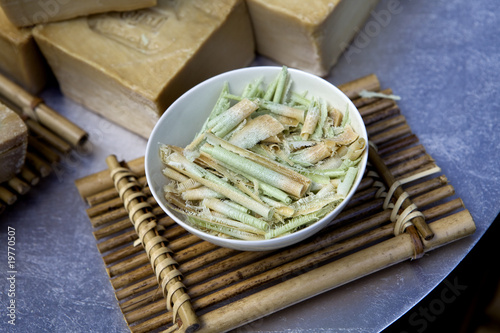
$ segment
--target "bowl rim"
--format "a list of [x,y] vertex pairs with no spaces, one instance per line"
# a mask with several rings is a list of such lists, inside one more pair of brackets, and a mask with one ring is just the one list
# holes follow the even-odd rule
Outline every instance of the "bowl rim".
[[[157,192],[150,186],[151,193],[158,204],[165,213],[186,230],[192,234],[196,235],[205,240],[217,245],[240,250],[258,251],[262,250],[282,248],[296,243],[315,234],[327,226],[332,224],[335,218],[344,208],[347,205],[358,188],[366,168],[368,153],[368,148],[366,148],[359,164],[358,174],[350,190],[344,200],[330,212],[320,219],[312,224],[296,232],[280,237],[270,239],[258,240],[243,240],[224,238],[209,234],[188,224],[180,219],[171,212],[173,209],[165,205]],[[184,99],[195,91],[224,77],[233,75],[237,72],[255,72],[271,70],[278,72],[283,66],[251,66],[232,70],[216,75],[199,83],[188,90],[175,100],[165,111],[158,120],[153,129],[148,140],[145,153],[145,171],[147,183],[152,184],[152,178],[148,155],[152,153],[158,154],[158,146],[159,142],[153,142],[156,132],[162,128],[163,120],[169,116],[175,110],[177,105]],[[296,72],[309,77],[313,80],[318,80],[340,95],[349,104],[349,112],[355,111],[357,117],[360,121],[361,134],[357,129],[358,134],[366,139],[368,146],[368,137],[365,125],[359,111],[348,97],[337,87],[332,83],[323,78],[302,70],[288,67],[288,71],[292,77]]]

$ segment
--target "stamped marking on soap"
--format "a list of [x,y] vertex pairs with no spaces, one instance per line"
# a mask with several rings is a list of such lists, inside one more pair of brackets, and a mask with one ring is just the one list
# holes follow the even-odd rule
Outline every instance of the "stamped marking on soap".
[[167,20],[174,15],[164,12],[161,13],[152,9],[143,9],[141,10],[122,12],[113,12],[91,16],[87,19],[90,29],[100,34],[138,51],[149,54],[155,53],[166,47],[162,44],[158,40],[159,35],[158,33]]

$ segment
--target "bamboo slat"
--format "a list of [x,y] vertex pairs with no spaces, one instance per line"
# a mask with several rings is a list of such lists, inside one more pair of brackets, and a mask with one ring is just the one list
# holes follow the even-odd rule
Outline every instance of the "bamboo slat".
[[48,177],[56,168],[60,167],[63,160],[75,148],[82,146],[88,138],[88,134],[70,121],[43,103],[41,99],[32,95],[19,86],[0,74],[0,100],[21,115],[28,128],[28,144],[25,162],[20,172],[11,179],[0,184],[0,214],[9,206],[13,206],[22,196],[29,192],[31,188],[38,185],[42,178]]
[[[158,222],[159,234],[168,239],[173,258],[176,262],[193,309],[198,315],[201,325],[199,332],[222,332],[230,330],[316,295],[402,261],[419,258],[425,253],[473,233],[475,229],[474,221],[460,199],[455,197],[454,189],[445,175],[435,173],[436,165],[413,133],[395,101],[376,98],[360,98],[358,94],[363,89],[392,94],[392,89],[381,90],[378,78],[374,74],[340,86],[362,111],[370,139],[379,149],[370,148],[370,162],[360,186],[350,202],[334,221],[319,234],[288,248],[264,252],[243,252],[219,247],[199,239],[178,226],[155,203],[144,178],[144,158],[122,163],[138,178],[138,185]],[[132,332],[169,331],[183,331],[182,323],[173,323],[173,312],[165,309],[165,301],[153,269],[144,250],[134,246],[138,236],[119,197],[108,169],[75,181],[80,194],[90,207],[86,210],[93,227],[98,249],[101,254],[122,313]],[[403,233],[395,235],[396,224],[393,220],[392,209],[383,203],[394,182],[403,184],[395,187],[393,205],[402,193],[408,195],[398,214],[413,203],[420,215],[412,220]],[[426,171],[426,177],[403,182]]]

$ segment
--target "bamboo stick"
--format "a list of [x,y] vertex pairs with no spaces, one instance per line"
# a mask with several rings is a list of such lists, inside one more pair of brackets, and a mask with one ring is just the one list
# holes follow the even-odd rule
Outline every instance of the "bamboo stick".
[[23,165],[22,169],[21,167],[20,177],[25,181],[32,186],[34,186],[38,184],[40,179],[38,176],[25,165]]
[[[116,290],[115,295],[118,301],[128,298],[137,294],[141,294],[145,291],[154,287],[155,289],[159,287],[158,286],[156,277],[152,275],[152,276],[142,280],[126,286],[118,290]],[[120,303],[121,308],[123,303]],[[124,311],[126,310],[121,310]]]
[[[103,171],[92,174],[82,178],[76,180],[75,183],[80,195],[84,199],[88,197],[96,194],[103,191],[114,187],[113,182],[111,179],[109,170],[103,170]],[[145,175],[144,164],[144,157],[140,157],[138,158],[127,162],[127,166],[137,177],[141,177]]]
[[413,146],[397,152],[399,153],[393,153],[390,155],[384,156],[383,159],[384,163],[389,167],[396,164],[404,162],[405,160],[409,160],[412,158],[426,153],[425,148],[420,144],[415,146]]
[[407,147],[413,144],[415,144],[419,141],[416,135],[412,134],[410,134],[410,135],[399,138],[393,141],[381,143],[377,145],[378,147],[378,151],[379,155],[384,156],[390,153],[395,152],[405,147]]
[[[126,219],[120,220],[110,225],[105,226],[98,229],[93,232],[95,239],[99,240],[103,238],[108,237],[122,231],[132,227],[131,221],[127,218]],[[158,224],[168,228],[176,223],[169,216],[165,216],[165,217],[158,219]],[[169,238],[176,237],[185,232],[180,226],[178,230],[176,233],[169,229],[164,233],[165,237]]]
[[378,101],[362,107],[358,109],[359,112],[363,118],[382,110],[390,108],[395,107],[396,104],[394,100],[388,99],[379,99]]
[[113,249],[128,243],[134,242],[138,237],[134,230],[132,230],[119,235],[118,235],[114,237],[98,243],[97,245],[99,252],[104,254],[105,253]]
[[[91,223],[94,228],[98,227],[125,217],[129,214],[123,206],[119,208],[111,211],[107,213],[90,218]],[[158,205],[152,196],[147,199],[148,203],[154,206],[153,210],[153,214],[158,215],[163,214],[163,211]]]
[[55,134],[34,120],[28,118],[25,122],[30,132],[32,132],[35,137],[41,138],[51,146],[58,150],[60,153],[66,154],[70,152],[72,148],[72,146]]
[[39,98],[31,94],[15,83],[0,74],[0,95],[2,95],[19,108],[23,110],[23,113],[46,127],[68,142],[73,146],[80,146],[87,140],[88,134],[79,127],[49,107]]
[[[103,190],[103,191],[87,197],[86,199],[87,203],[91,207],[109,200],[118,197],[118,193],[114,187],[113,187]],[[143,176],[138,178],[138,181],[139,185],[143,186],[143,187],[147,185],[146,182],[146,178],[147,177]]]
[[110,277],[121,275],[138,267],[140,267],[148,263],[149,261],[148,255],[139,247],[138,254],[111,266],[106,269],[107,272]]
[[[432,162],[426,161],[426,157],[424,156],[423,158],[419,158],[414,161],[417,162],[413,164],[412,168],[408,168],[405,172],[399,173],[400,172],[393,174],[395,175],[397,179],[402,178],[410,177],[423,172],[433,169],[437,168],[436,164]],[[397,171],[401,171],[401,169],[397,169]]]
[[344,84],[339,85],[338,87],[350,100],[355,99],[359,97],[359,93],[363,90],[372,91],[380,91],[380,82],[375,74],[370,74],[360,78]]
[[17,196],[6,188],[7,187],[1,186],[0,187],[0,200],[7,204],[8,205],[13,205],[17,200]]
[[366,126],[367,132],[369,137],[370,137],[378,133],[382,132],[388,128],[392,127],[406,123],[406,118],[402,115],[396,115],[396,116],[388,118],[371,125]]
[[40,141],[32,135],[28,135],[28,149],[33,150],[41,156],[42,156],[50,163],[56,163],[60,162],[61,157],[55,152],[45,144]]
[[121,198],[117,197],[116,197],[107,201],[93,206],[87,209],[86,212],[89,218],[93,218],[94,217],[113,210],[117,208],[121,208],[123,205]]
[[[186,331],[195,331],[199,326],[198,320],[195,314],[190,302],[184,299],[185,294],[184,287],[178,288],[177,285],[180,281],[179,277],[168,278],[167,274],[176,270],[171,263],[159,269],[157,273],[158,283],[165,288],[164,293],[168,290],[174,309],[178,314],[183,327]],[[143,246],[145,246],[149,253],[148,257],[151,257],[151,265],[155,270],[164,263],[164,261],[172,260],[171,255],[167,251],[152,258],[152,253],[166,247],[165,242],[156,242],[155,240],[159,235],[155,228],[148,228],[147,223],[143,223],[136,226],[138,234],[140,235]],[[115,170],[119,170],[120,166],[115,156],[111,155],[106,160],[111,173]],[[113,177],[118,191],[129,183],[129,177],[118,178]],[[124,200],[128,200],[129,196],[135,193],[132,187],[124,191],[123,196]],[[139,219],[146,213],[139,209],[131,218],[135,216]],[[132,206],[137,205],[141,202],[135,198],[130,198],[129,202]],[[167,299],[167,308],[170,307],[170,300]],[[163,284],[164,280],[167,283]],[[115,175],[120,173],[118,171]]]
[[[413,198],[418,195],[426,193],[436,189],[444,185],[448,184],[448,180],[447,180],[446,176],[442,175],[439,176],[408,187],[405,189],[408,194]],[[433,198],[434,201],[437,201],[434,197]]]
[[112,287],[116,290],[132,284],[147,277],[154,276],[154,272],[150,264],[148,264],[126,274],[118,276],[110,280]]
[[9,180],[8,179],[7,185],[17,193],[20,195],[23,195],[27,193],[31,189],[30,185],[29,185],[17,177],[14,177]]
[[[381,158],[376,151],[371,145],[369,148],[369,158],[370,162],[374,165],[385,182],[389,187],[395,183],[396,179],[383,162]],[[432,239],[433,235],[432,231],[427,224],[422,218],[417,216],[412,221],[415,226],[421,235],[424,239],[428,240]],[[404,192],[402,188],[398,186],[394,193],[395,197],[398,198]],[[411,200],[408,198],[403,201],[402,208],[405,209],[411,205]]]
[[413,203],[415,203],[419,208],[424,207],[433,203],[439,200],[444,199],[451,196],[455,193],[454,188],[450,185],[445,185],[445,186],[435,189],[431,191],[418,196],[412,198]]
[[[224,332],[272,313],[296,303],[332,289],[361,277],[409,259],[413,257],[414,249],[410,235],[404,233],[323,266],[264,290],[207,313],[200,317],[202,324],[200,332]],[[425,241],[425,251],[430,251],[440,246],[472,234],[475,230],[474,220],[466,210],[432,223],[432,230],[436,236],[430,241]]]
[[26,162],[34,168],[42,178],[47,177],[52,171],[52,169],[50,165],[46,162],[36,155],[28,151],[26,154]]
[[427,154],[418,157],[404,162],[390,168],[390,172],[395,178],[400,177],[403,175],[408,176],[412,170],[418,169],[426,165],[433,164],[432,162],[435,161]]
[[370,140],[374,142],[374,143],[378,145],[378,144],[392,140],[403,136],[411,134],[411,130],[409,126],[406,124],[404,124],[390,129],[381,133],[372,136]]
[[384,119],[394,116],[398,115],[401,113],[399,108],[397,104],[390,107],[377,112],[369,115],[365,115],[363,118],[363,122],[367,125],[373,124]]

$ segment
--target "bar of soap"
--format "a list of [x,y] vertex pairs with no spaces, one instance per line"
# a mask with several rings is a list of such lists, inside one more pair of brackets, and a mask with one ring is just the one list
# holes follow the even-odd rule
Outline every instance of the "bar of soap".
[[304,70],[320,76],[326,76],[357,32],[361,25],[365,22],[378,0],[313,0],[309,1],[297,0],[246,0],[254,29],[257,53],[261,54],[287,66]]
[[0,102],[0,183],[9,180],[19,172],[24,164],[27,148],[27,138],[28,136],[27,127],[22,119],[13,111]]
[[26,89],[32,94],[36,94],[40,92],[46,84],[50,75],[50,71],[32,35],[30,28],[18,28],[9,21],[0,7],[0,72],[10,79]]
[[4,10],[7,16],[12,23],[19,27],[64,20],[87,15],[112,11],[127,11],[150,7],[156,5],[157,0],[40,0],[36,1],[32,0],[0,0],[0,5]]
[[252,28],[244,0],[180,0],[175,1],[159,1],[158,7],[123,13],[109,13],[39,26],[34,29],[35,38],[55,74],[64,95],[118,124],[142,136],[147,138],[159,117],[176,98],[196,84],[214,75],[250,64],[255,57]]

